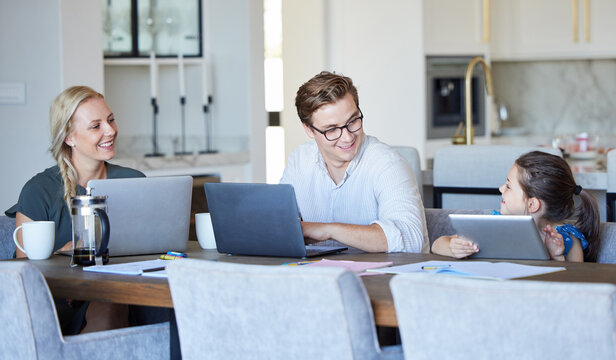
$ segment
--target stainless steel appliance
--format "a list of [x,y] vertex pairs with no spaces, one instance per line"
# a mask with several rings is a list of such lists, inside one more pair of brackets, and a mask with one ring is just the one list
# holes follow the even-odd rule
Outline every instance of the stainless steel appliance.
[[[427,139],[451,138],[456,132],[460,123],[465,123],[465,73],[468,63],[473,57],[459,56],[461,57],[428,57],[426,65],[427,73],[426,79],[427,123]],[[485,132],[485,77],[483,69],[477,68],[472,79],[472,113],[474,132],[475,136],[483,136]]]

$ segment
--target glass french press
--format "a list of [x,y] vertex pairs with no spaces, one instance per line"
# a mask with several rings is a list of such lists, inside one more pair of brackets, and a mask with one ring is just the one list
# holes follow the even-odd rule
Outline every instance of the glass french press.
[[82,265],[101,265],[106,264],[109,260],[108,241],[109,243],[110,226],[108,217],[106,213],[106,196],[95,196],[91,195],[91,188],[86,188],[86,195],[71,197],[72,236],[72,245],[73,249],[71,261],[71,267]]

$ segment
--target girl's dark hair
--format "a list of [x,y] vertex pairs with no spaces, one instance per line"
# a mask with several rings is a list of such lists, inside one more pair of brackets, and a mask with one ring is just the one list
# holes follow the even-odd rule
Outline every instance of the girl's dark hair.
[[[596,262],[600,243],[600,222],[599,211],[596,199],[585,190],[579,190],[574,178],[570,167],[563,158],[540,151],[532,151],[521,156],[514,162],[520,171],[519,181],[523,191],[529,198],[534,197],[540,199],[546,208],[545,217],[548,221],[559,222],[570,218],[575,213],[576,221],[575,225],[584,235],[589,244],[584,253],[585,261]],[[575,208],[573,195],[578,192],[581,200],[579,206]]]

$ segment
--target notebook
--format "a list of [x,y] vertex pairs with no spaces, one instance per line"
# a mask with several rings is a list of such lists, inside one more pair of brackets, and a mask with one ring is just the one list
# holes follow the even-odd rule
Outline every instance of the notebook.
[[348,249],[345,247],[328,247],[309,245],[305,245],[301,227],[301,219],[293,187],[288,184],[223,183],[205,183],[204,187],[209,208],[218,252],[230,254],[291,257],[310,257],[339,252]]
[[449,218],[458,235],[470,239],[479,245],[479,252],[468,257],[473,258],[510,259],[537,260],[550,260],[549,254],[531,216],[501,215],[481,215],[459,214],[450,214]]
[[156,177],[90,180],[87,185],[92,188],[91,195],[107,195],[107,214],[109,218],[110,228],[109,252],[110,256],[138,255],[146,254],[165,253],[170,250],[177,251],[185,251],[187,247],[189,227],[193,180],[191,176],[173,176],[169,177]]

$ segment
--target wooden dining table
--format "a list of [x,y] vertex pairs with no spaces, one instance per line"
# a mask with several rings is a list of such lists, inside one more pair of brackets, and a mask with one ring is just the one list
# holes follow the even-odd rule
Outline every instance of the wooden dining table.
[[[18,261],[29,261],[42,272],[54,297],[93,301],[100,301],[126,304],[156,306],[172,308],[173,304],[167,279],[161,278],[88,272],[81,267],[70,268],[70,257],[59,255],[54,255],[46,260],[14,260]],[[505,261],[538,266],[564,266],[567,270],[524,278],[530,280],[569,282],[599,282],[616,284],[616,264],[580,263],[565,263],[553,261],[485,260],[481,261]],[[361,277],[368,293],[373,310],[376,324],[380,326],[397,327],[396,313],[389,285],[392,275],[372,275]],[[247,256],[221,254],[214,250],[202,250],[196,241],[190,241],[186,252],[189,258],[226,262],[268,265],[278,265],[301,260],[294,258]],[[342,253],[323,257],[332,260],[346,260],[376,262],[392,262],[394,266],[431,260],[451,260],[453,259],[431,254],[397,253],[376,253],[346,254]],[[157,259],[160,255],[111,257],[110,264]]]

